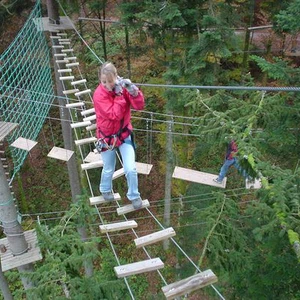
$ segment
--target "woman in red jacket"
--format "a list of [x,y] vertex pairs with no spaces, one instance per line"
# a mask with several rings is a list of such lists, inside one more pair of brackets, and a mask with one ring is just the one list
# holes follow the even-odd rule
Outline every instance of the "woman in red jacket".
[[100,182],[100,191],[106,201],[111,201],[115,198],[112,192],[112,177],[115,170],[116,160],[116,149],[118,148],[121,154],[124,169],[128,187],[127,198],[131,201],[134,208],[137,209],[141,208],[142,202],[138,188],[138,178],[135,163],[135,151],[133,141],[131,137],[131,133],[133,129],[131,122],[131,107],[137,110],[142,110],[144,107],[144,97],[141,91],[128,79],[122,79],[117,75],[117,71],[112,63],[108,62],[102,65],[99,76],[100,82],[93,95],[93,99],[96,117],[98,145],[97,149],[101,151],[102,158],[104,163]]

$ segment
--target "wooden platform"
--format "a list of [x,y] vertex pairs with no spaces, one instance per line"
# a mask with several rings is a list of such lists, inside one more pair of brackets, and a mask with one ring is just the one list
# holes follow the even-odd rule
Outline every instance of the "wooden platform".
[[86,163],[81,164],[81,169],[83,170],[87,170],[97,168],[99,168],[103,166],[103,161],[99,161],[101,160],[97,161]]
[[[102,195],[101,196],[91,197],[89,198],[90,202],[90,205],[95,205],[107,203],[111,202],[109,201],[105,201]],[[111,201],[117,201],[121,200],[121,197],[119,193],[114,193],[114,200]]]
[[[138,211],[135,209],[134,209],[132,204],[127,204],[129,205],[126,205],[122,207],[117,208],[117,214],[119,215],[123,215],[130,212],[134,211]],[[146,207],[149,207],[150,205],[149,201],[146,199],[147,200],[142,200],[143,204],[142,202],[142,207],[139,209],[142,209]]]
[[69,150],[62,148],[57,147],[53,147],[50,152],[49,152],[47,156],[53,158],[65,161],[67,161],[71,158],[74,153],[74,151]]
[[215,274],[209,269],[208,270],[187,278],[174,283],[170,284],[161,288],[167,300],[175,298],[194,291],[196,290],[212,284],[218,281],[218,280]]
[[25,238],[28,244],[29,250],[25,253],[21,255],[17,256],[14,256],[11,251],[9,245],[7,238],[4,238],[0,240],[0,244],[6,245],[5,246],[6,250],[7,249],[5,253],[0,253],[1,257],[1,261],[2,269],[3,272],[23,265],[35,262],[42,259],[42,257],[38,243],[36,234],[35,230],[29,230],[31,231],[26,231],[24,232]]
[[90,162],[103,161],[100,153],[91,152],[84,158],[84,162],[88,162],[86,163]]
[[246,187],[245,185],[246,189],[260,189],[262,187],[261,180],[257,179],[256,178],[254,182],[250,182],[247,180],[245,181]]
[[226,176],[223,180],[222,184],[218,184],[212,180],[218,177],[218,175],[203,172],[197,171],[190,169],[183,168],[176,166],[173,173],[172,177],[175,178],[193,182],[212,186],[221,188],[225,188],[227,179]]
[[[138,174],[143,174],[147,175],[149,174],[151,170],[153,165],[152,164],[148,164],[144,163],[136,162],[136,169]],[[113,176],[113,180],[124,175],[124,168],[122,168],[114,172]]]
[[48,17],[36,18],[33,19],[33,21],[37,27],[38,30],[41,31],[45,31],[56,32],[60,30],[69,30],[74,29],[72,25],[72,21],[68,18],[70,17],[60,16],[60,24],[51,24]]
[[8,135],[19,125],[16,123],[6,122],[0,121],[0,141],[3,141],[6,137]]
[[128,276],[147,272],[163,268],[164,267],[164,263],[162,262],[160,258],[153,258],[155,259],[151,259],[138,262],[125,265],[117,266],[119,267],[114,267],[114,270],[118,278],[122,278]]
[[99,226],[101,233],[113,232],[115,231],[124,230],[128,229],[135,228],[138,226],[136,222],[133,220],[129,221],[127,221],[115,223],[108,224],[102,225]]
[[134,241],[137,248],[143,247],[147,245],[148,245],[164,240],[168,238],[176,235],[176,233],[172,227],[165,229],[148,235],[141,237],[135,239]]
[[29,151],[38,143],[29,139],[26,139],[22,137],[20,137],[18,138],[10,145],[16,148],[18,148],[24,150]]

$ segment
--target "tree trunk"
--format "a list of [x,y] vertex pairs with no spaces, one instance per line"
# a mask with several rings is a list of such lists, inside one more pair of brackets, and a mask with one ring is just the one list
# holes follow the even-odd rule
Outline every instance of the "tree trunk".
[[[62,84],[59,78],[58,68],[56,64],[54,64],[55,77],[57,93],[60,110],[60,116],[61,120],[62,131],[64,143],[64,148],[73,151],[74,149],[74,143],[72,135],[72,129],[70,125],[71,119],[69,111],[65,106],[63,90]],[[79,174],[77,166],[76,158],[74,154],[67,163],[70,185],[72,197],[72,202],[77,204],[78,200],[77,198],[81,193],[81,188]],[[93,266],[91,261],[84,263],[85,271],[86,276],[90,277],[93,273]],[[81,237],[82,242],[88,239],[88,235],[85,227],[78,227],[77,230]],[[48,5],[51,2],[56,1],[52,0],[47,0],[47,6],[48,12],[49,17],[57,14],[50,10],[53,9],[53,5]],[[61,49],[57,49],[56,53],[60,53]],[[55,39],[52,43],[58,43]],[[52,33],[53,35],[56,33]]]
[[0,286],[1,292],[3,296],[4,300],[13,300],[13,298],[11,292],[10,292],[8,283],[2,271],[1,264],[0,262]]
[[[166,228],[170,226],[170,222],[171,200],[171,195],[172,179],[173,165],[174,161],[173,156],[173,137],[172,133],[173,129],[173,121],[172,119],[168,121],[167,126],[168,126],[167,130],[168,132],[166,138],[166,166],[165,187],[165,192],[164,213],[164,227]],[[163,246],[164,250],[168,250],[169,246],[169,239],[165,240],[164,239]],[[172,110],[168,110],[166,114],[172,114]]]
[[[3,166],[0,160],[0,219],[2,222],[3,230],[7,238],[10,249],[12,253],[16,256],[26,253],[28,249],[28,245],[24,235],[23,229],[17,219],[17,213],[9,187]],[[26,278],[22,276],[22,270],[26,270],[28,272],[33,271],[33,265],[30,263],[18,268],[25,290],[34,285]]]

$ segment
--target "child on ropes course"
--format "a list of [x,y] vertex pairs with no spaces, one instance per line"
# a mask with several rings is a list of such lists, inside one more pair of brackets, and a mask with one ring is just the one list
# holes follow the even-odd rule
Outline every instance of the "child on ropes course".
[[122,79],[117,74],[117,70],[112,63],[106,62],[100,67],[99,77],[100,83],[94,92],[93,99],[96,116],[96,123],[97,127],[96,134],[98,140],[96,144],[97,151],[101,153],[103,161],[103,168],[101,176],[99,189],[105,201],[113,201],[114,197],[112,190],[112,178],[115,170],[116,162],[116,150],[119,149],[122,159],[123,166],[128,185],[127,197],[131,202],[134,208],[138,209],[142,207],[142,200],[138,188],[138,178],[135,163],[135,149],[132,132],[133,128],[131,122],[131,107],[137,110],[142,110],[144,107],[144,97],[142,92],[128,79]]
[[223,180],[227,173],[230,166],[234,166],[239,172],[241,172],[244,178],[250,180],[248,181],[252,181],[253,179],[249,177],[249,176],[245,170],[240,166],[238,160],[236,156],[238,149],[236,142],[232,139],[228,145],[227,151],[225,156],[225,160],[220,170],[218,177],[212,180],[218,184],[222,184]]

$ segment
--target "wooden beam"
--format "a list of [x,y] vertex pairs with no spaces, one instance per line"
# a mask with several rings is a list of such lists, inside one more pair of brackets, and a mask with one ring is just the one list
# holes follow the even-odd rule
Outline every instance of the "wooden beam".
[[[102,195],[101,196],[91,197],[89,198],[90,202],[90,205],[95,205],[107,203],[110,201],[105,201]],[[114,193],[114,199],[111,201],[117,201],[121,200],[121,197],[119,193]]]
[[6,137],[8,135],[19,125],[16,123],[6,122],[0,121],[0,141],[3,141]]
[[95,161],[97,162],[93,162],[81,164],[81,169],[83,170],[87,170],[97,168],[99,168],[103,166],[103,161]]
[[0,252],[2,269],[3,272],[17,267],[37,261],[42,259],[42,255],[38,246],[38,242],[35,230],[24,231],[25,238],[28,245],[28,251],[25,253],[17,256],[13,255],[10,249],[9,244],[7,238],[4,238],[0,240],[0,245],[4,245],[4,246],[6,250],[4,253]]
[[66,161],[68,161],[74,153],[74,151],[69,150],[62,148],[57,147],[53,147],[50,152],[49,152],[47,156],[52,158],[61,160]]
[[133,220],[129,221],[127,221],[115,223],[108,224],[102,225],[99,226],[101,233],[113,232],[115,231],[124,230],[128,229],[135,228],[138,226],[136,222]]
[[87,122],[77,122],[70,124],[71,126],[71,128],[76,128],[83,127],[91,125],[91,122],[89,121],[85,121]]
[[212,284],[218,281],[218,280],[215,274],[209,269],[208,270],[187,278],[174,283],[170,284],[161,288],[167,300],[168,299],[173,299],[196,290]]
[[183,168],[176,166],[173,173],[172,177],[175,178],[193,182],[212,186],[221,188],[225,188],[227,179],[226,176],[223,180],[222,184],[218,184],[212,180],[218,177],[218,175],[202,172],[190,169]]
[[122,278],[128,276],[147,272],[163,268],[164,267],[164,263],[162,262],[160,258],[153,258],[155,259],[151,259],[138,262],[125,265],[117,266],[119,267],[114,267],[114,270],[118,278]]
[[[148,164],[139,162],[136,162],[136,167],[137,173],[142,174],[148,175],[149,174],[151,170],[153,165],[152,164]],[[113,179],[115,179],[124,175],[125,173],[123,168],[120,169],[114,172],[113,177]]]
[[[117,208],[117,214],[119,215],[123,215],[130,212],[135,211],[137,210],[135,209],[134,208],[132,204],[128,204],[130,205],[126,205],[122,207]],[[146,199],[147,200],[142,200],[142,207],[140,209],[150,206],[150,204],[148,200]]]
[[134,241],[136,245],[137,248],[143,247],[157,242],[160,241],[164,240],[168,238],[176,235],[176,233],[172,227],[165,229],[148,235],[141,237],[135,239]]
[[95,137],[91,137],[82,139],[79,140],[75,140],[75,145],[77,145],[77,146],[86,144],[93,143],[97,141],[97,138]]

